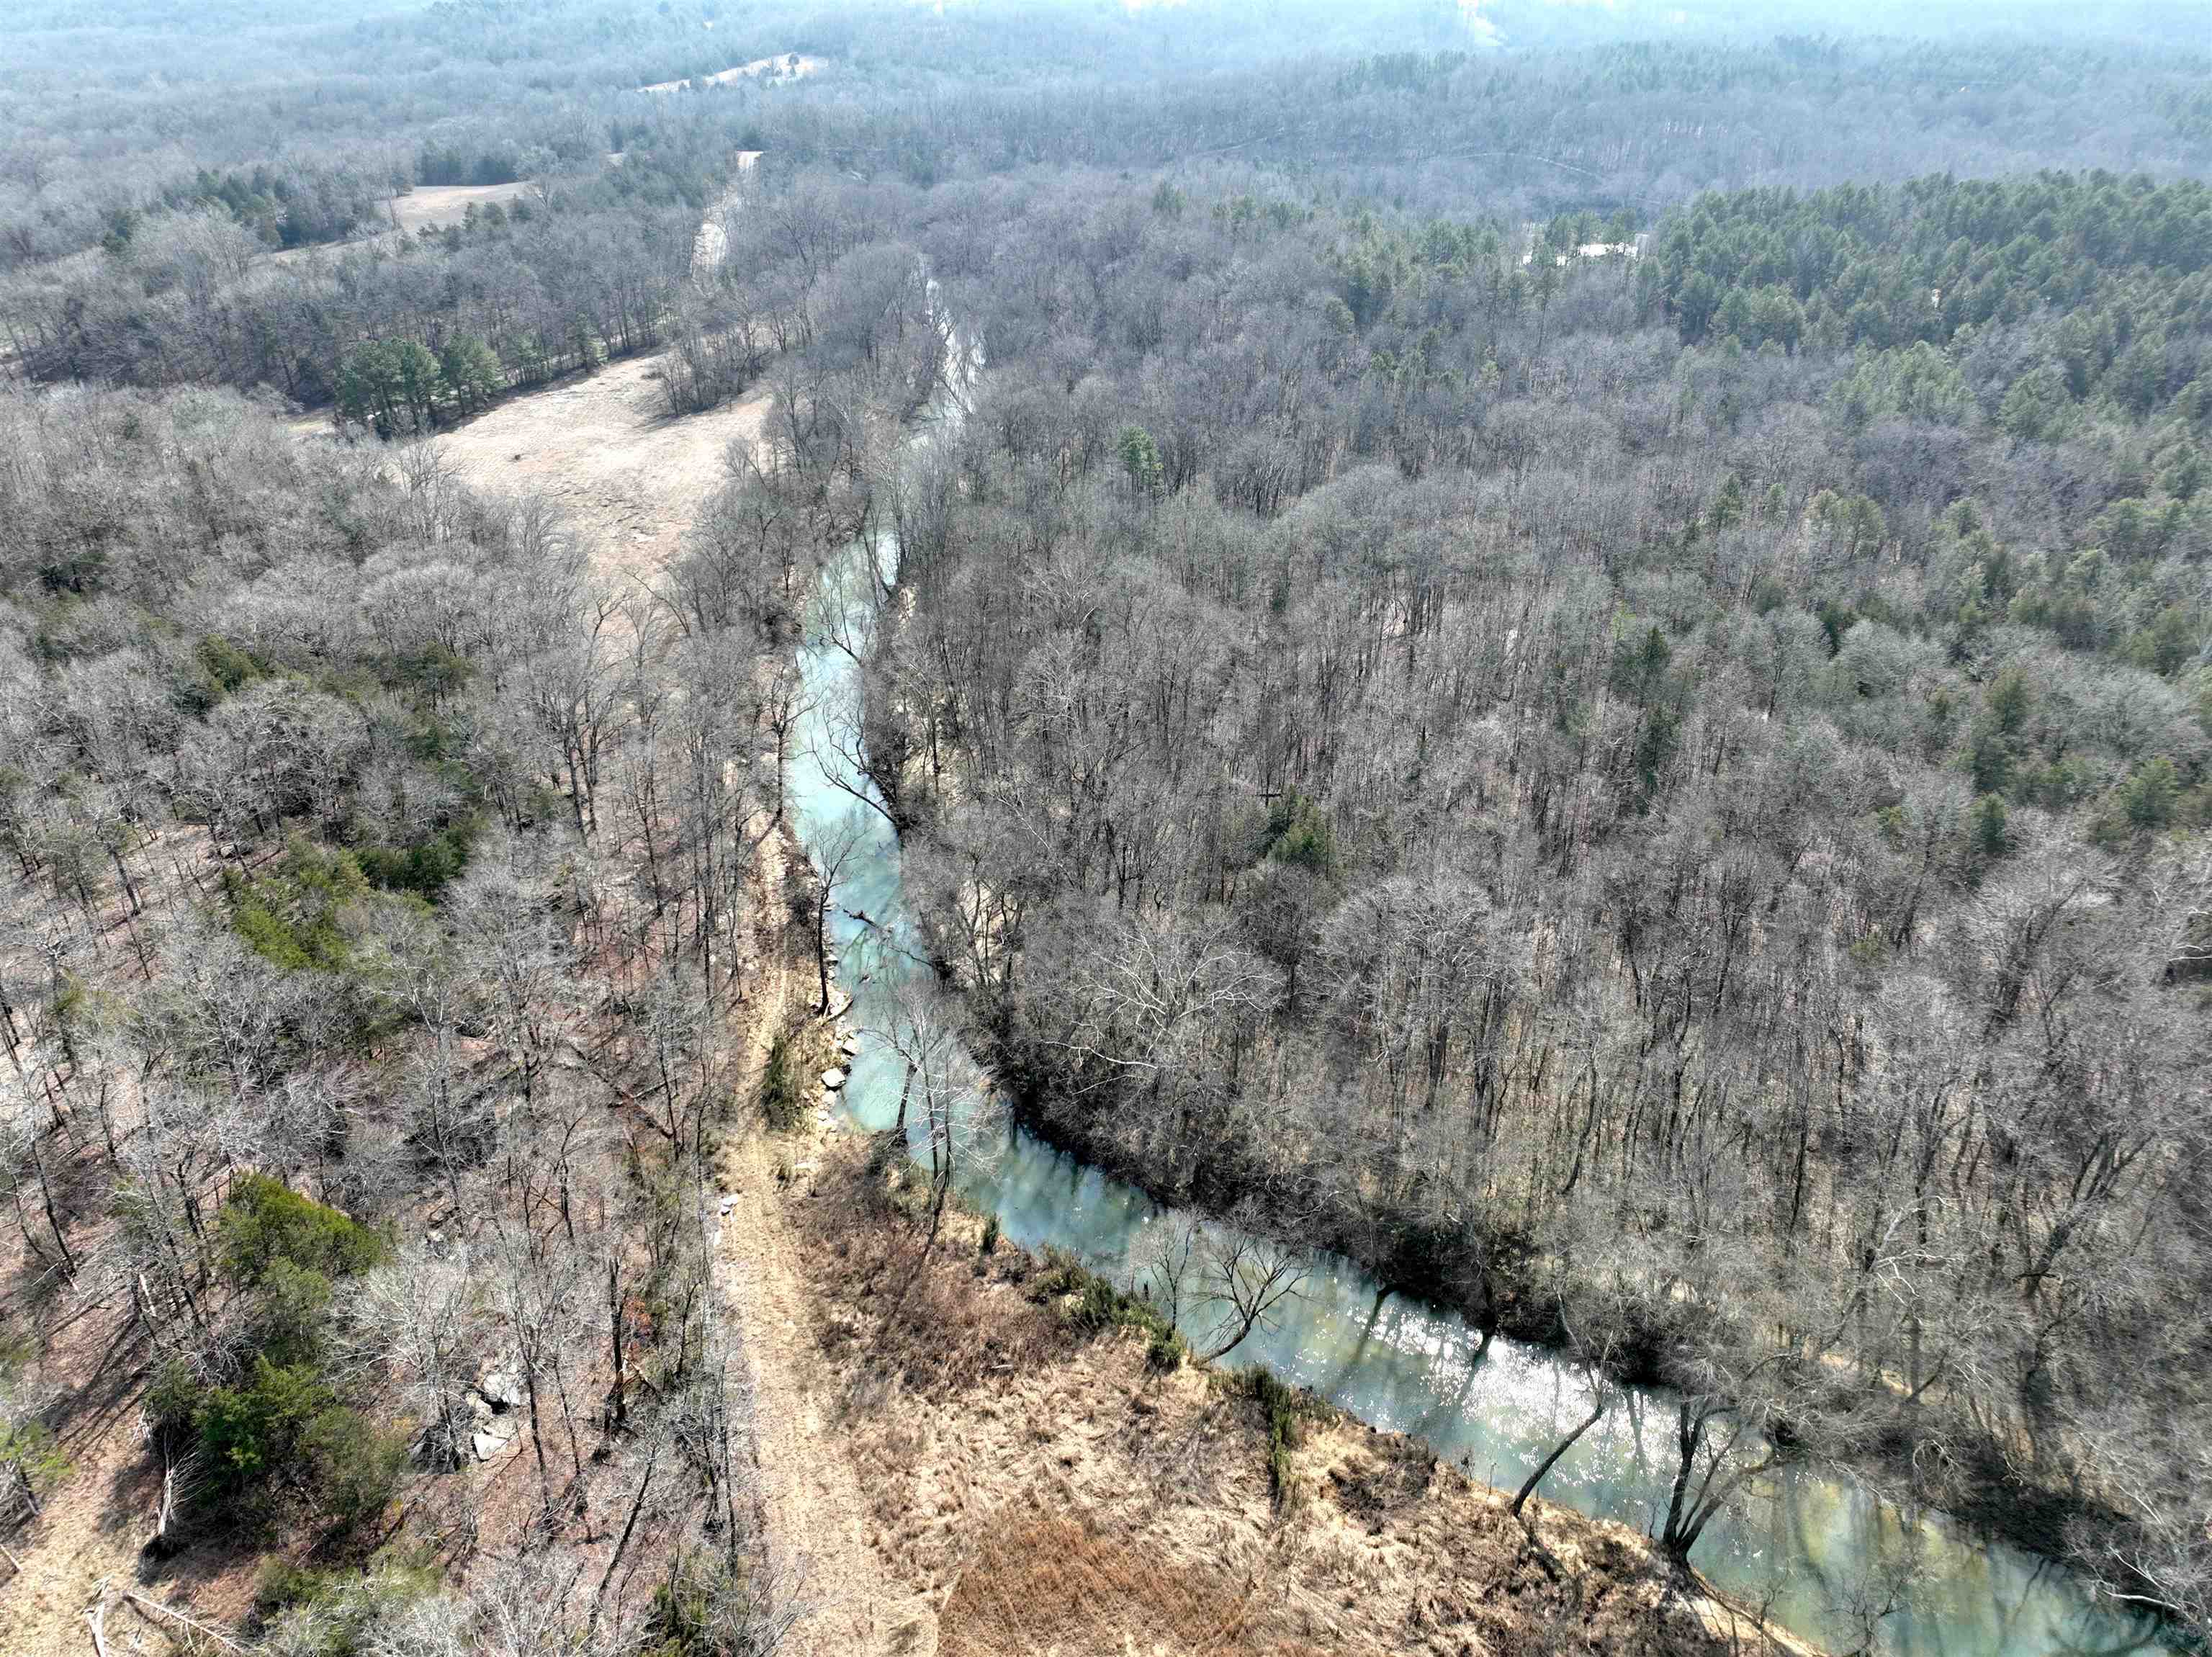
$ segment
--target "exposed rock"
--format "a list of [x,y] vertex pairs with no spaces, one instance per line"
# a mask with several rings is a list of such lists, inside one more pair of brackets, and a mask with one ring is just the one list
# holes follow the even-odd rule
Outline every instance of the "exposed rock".
[[860,1049],[860,1040],[857,1034],[848,1033],[842,1037],[838,1044],[839,1051],[848,1057],[856,1056]]
[[2165,966],[2163,975],[2166,983],[2172,984],[2212,978],[2212,911],[2200,911],[2191,913],[2185,923],[2182,937]]
[[472,1436],[471,1446],[473,1453],[478,1461],[489,1461],[507,1447],[508,1441],[485,1432],[478,1432]]
[[526,1400],[526,1393],[520,1381],[514,1376],[499,1371],[485,1374],[478,1385],[478,1392],[497,1410],[501,1411],[520,1407]]
[[821,1073],[820,1081],[824,1090],[834,1092],[843,1087],[848,1078],[847,1073],[843,1069],[833,1067]]

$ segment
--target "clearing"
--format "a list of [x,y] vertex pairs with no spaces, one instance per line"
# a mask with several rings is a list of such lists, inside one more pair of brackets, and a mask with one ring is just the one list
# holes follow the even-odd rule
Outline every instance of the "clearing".
[[[508,400],[437,437],[441,451],[464,483],[510,494],[541,493],[560,501],[574,527],[592,540],[602,576],[647,583],[676,553],[699,510],[727,478],[725,458],[735,444],[750,449],[764,431],[770,400],[766,392],[681,418],[668,415],[661,387],[661,356],[617,362],[589,375]],[[739,184],[734,178],[730,191],[702,223],[694,253],[694,277],[712,274],[727,246],[720,218],[733,209]],[[753,166],[761,151],[743,151],[735,156],[738,178]]]
[[422,186],[385,200],[386,225],[373,232],[346,241],[313,243],[262,254],[259,263],[274,265],[303,262],[317,255],[336,256],[397,234],[411,236],[422,228],[436,228],[462,222],[471,204],[507,204],[532,194],[538,186],[533,179],[488,186]]
[[679,93],[702,82],[708,85],[724,85],[747,79],[757,79],[770,83],[803,79],[819,73],[824,66],[821,59],[794,53],[761,58],[709,75],[672,80],[638,88],[639,92],[659,95]]
[[395,228],[411,235],[422,228],[461,222],[470,204],[506,204],[530,194],[538,187],[535,180],[524,180],[509,183],[480,186],[418,186],[406,194],[391,198],[385,205]]
[[628,358],[580,378],[501,404],[474,420],[439,435],[436,442],[460,479],[472,486],[508,494],[541,493],[560,503],[574,527],[596,544],[598,568],[610,578],[648,582],[680,548],[684,535],[727,476],[724,458],[734,443],[749,448],[762,436],[770,405],[765,393],[680,419],[666,414],[660,378],[661,358]]

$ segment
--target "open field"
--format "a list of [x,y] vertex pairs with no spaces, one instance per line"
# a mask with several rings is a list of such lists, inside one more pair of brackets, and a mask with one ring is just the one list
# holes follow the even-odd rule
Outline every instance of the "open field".
[[509,400],[436,440],[462,479],[475,487],[510,493],[544,492],[564,506],[575,529],[599,543],[599,569],[610,576],[646,582],[662,567],[725,475],[724,458],[732,444],[750,445],[760,437],[769,407],[765,394],[678,420],[665,414],[659,382],[660,358],[632,358],[538,393]]
[[470,204],[506,204],[531,193],[538,187],[534,180],[525,180],[510,183],[484,186],[419,186],[406,194],[392,198],[386,205],[398,228],[410,235],[425,227],[439,227],[461,222]]
[[386,200],[385,224],[373,233],[346,242],[314,244],[272,251],[263,256],[259,263],[273,265],[303,263],[319,255],[336,259],[341,253],[398,234],[411,235],[424,228],[436,228],[461,222],[471,204],[506,204],[529,195],[538,187],[535,180],[489,186],[423,186]]
[[819,73],[824,66],[822,60],[796,53],[761,58],[707,76],[674,80],[641,87],[640,91],[653,94],[667,94],[684,91],[701,80],[710,85],[725,85],[750,78],[769,82],[802,79]]

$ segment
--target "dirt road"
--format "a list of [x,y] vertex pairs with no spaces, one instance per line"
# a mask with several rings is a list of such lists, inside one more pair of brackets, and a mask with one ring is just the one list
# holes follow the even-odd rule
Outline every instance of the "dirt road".
[[870,1508],[847,1441],[850,1434],[832,1416],[839,1387],[826,1365],[811,1321],[813,1289],[801,1267],[799,1241],[781,1206],[793,1198],[778,1192],[775,1165],[780,1156],[800,1156],[803,1142],[755,1140],[730,1151],[723,1166],[732,1207],[724,1216],[717,1251],[718,1285],[744,1331],[755,1391],[757,1460],[771,1561],[779,1571],[802,1578],[802,1596],[815,1610],[799,1631],[799,1650],[807,1657],[925,1657],[937,1649],[935,1608],[893,1585],[865,1529]]

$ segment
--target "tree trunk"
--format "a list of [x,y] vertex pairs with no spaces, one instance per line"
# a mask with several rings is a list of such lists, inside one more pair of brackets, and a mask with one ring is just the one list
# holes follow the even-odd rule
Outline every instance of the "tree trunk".
[[1509,1509],[1514,1517],[1520,1518],[1525,1506],[1540,1484],[1559,1461],[1604,1414],[1609,1404],[1609,1398],[1601,1398],[1593,1410],[1578,1424],[1547,1454],[1519,1488]]
[[611,1398],[610,1431],[622,1433],[627,1423],[624,1358],[617,1267],[611,1255],[608,1264],[607,1285],[613,1380]]

